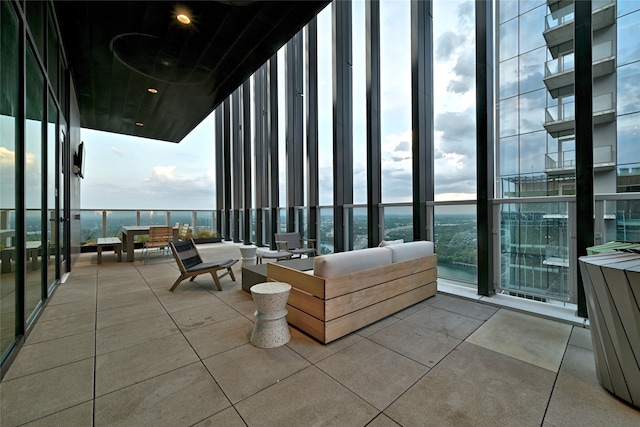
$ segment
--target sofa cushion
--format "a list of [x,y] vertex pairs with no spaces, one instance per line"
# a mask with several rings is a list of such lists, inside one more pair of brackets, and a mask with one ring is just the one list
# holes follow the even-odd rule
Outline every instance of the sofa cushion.
[[400,239],[396,240],[382,240],[379,245],[379,247],[383,247],[397,244],[401,244],[405,242],[404,241],[403,239]]
[[388,248],[380,248],[369,248],[365,249],[318,256],[314,257],[314,275],[321,277],[333,277],[386,265],[391,264],[392,260],[392,255]]
[[409,242],[398,245],[391,245],[384,248],[392,251],[392,262],[394,263],[407,261],[434,254],[434,247],[433,242],[427,241],[416,241],[414,242]]

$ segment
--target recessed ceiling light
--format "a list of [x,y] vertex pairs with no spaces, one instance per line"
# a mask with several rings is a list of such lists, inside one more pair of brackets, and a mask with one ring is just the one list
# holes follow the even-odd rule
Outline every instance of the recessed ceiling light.
[[158,90],[154,88],[148,88],[148,92],[153,94],[157,94],[158,92]]
[[187,25],[191,23],[191,21],[190,17],[183,13],[179,13],[176,17],[177,20],[183,24]]
[[141,122],[136,122],[136,124],[135,122],[136,126],[142,127],[145,125]]

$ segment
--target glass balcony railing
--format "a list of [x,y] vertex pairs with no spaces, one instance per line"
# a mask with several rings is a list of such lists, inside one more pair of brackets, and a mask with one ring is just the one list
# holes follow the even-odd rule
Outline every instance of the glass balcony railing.
[[[496,292],[504,294],[563,304],[574,304],[576,300],[577,273],[578,269],[575,241],[575,196],[554,196],[501,199],[495,199],[494,204],[497,214],[493,227],[496,231],[494,259],[499,267],[495,273]],[[438,258],[438,276],[448,284],[454,284],[473,288],[477,287],[477,218],[475,200],[450,202],[430,202],[427,206],[429,228]],[[595,245],[615,240],[640,241],[640,193],[622,193],[610,195],[595,195]],[[150,211],[122,210],[82,210],[81,219],[82,241],[87,244],[98,237],[120,236],[122,225],[138,224],[142,220],[151,218]],[[413,212],[411,203],[381,205],[381,234],[384,240],[413,240]],[[341,224],[355,251],[368,246],[367,233],[369,227],[365,205],[344,207],[349,224]],[[153,222],[173,223],[177,222],[195,224],[194,230],[207,229],[216,225],[216,211],[172,211],[153,212]],[[322,254],[332,253],[334,249],[334,208],[330,206],[318,207],[317,247]],[[262,218],[264,238],[271,236],[270,223],[271,209],[263,208],[255,211],[250,218]],[[296,225],[306,236],[308,225],[304,207],[295,207]],[[611,146],[594,149],[594,161],[605,162],[613,156]],[[570,166],[572,154],[568,151],[557,157]],[[10,219],[5,226],[13,226]],[[288,210],[278,209],[279,214]]]
[[[549,30],[570,22],[574,19],[574,4],[571,3],[546,15],[545,24],[545,30]],[[614,0],[592,0],[592,11],[597,11],[602,8],[612,4]]]
[[573,20],[574,18],[574,4],[569,4],[546,15],[545,26],[545,30],[548,30],[557,27]]
[[[545,63],[545,78],[555,75],[574,70],[575,65],[574,54],[573,52],[563,55],[558,57],[558,58],[550,60]],[[597,62],[613,56],[613,45],[611,41],[609,41],[593,46],[592,62]]]
[[557,198],[520,199],[516,201],[508,200],[499,201],[500,212],[499,217],[500,241],[499,245],[500,275],[496,291],[502,293],[546,301],[551,300],[575,303],[576,297],[576,285],[572,277],[575,272],[575,266],[570,266],[571,226],[568,214],[570,198]]
[[[551,170],[556,169],[574,169],[576,165],[575,160],[575,150],[569,150],[561,152],[547,153],[545,156],[545,169]],[[606,146],[594,147],[593,152],[593,162],[594,166],[610,165],[614,163],[613,154],[613,145],[608,145]]]
[[[145,210],[81,210],[80,223],[82,245],[94,245],[99,237],[120,237],[122,232],[122,226],[133,225],[143,225],[190,224],[191,235],[195,238],[218,237],[218,231],[215,227],[215,211],[185,211],[173,210],[169,211]],[[144,235],[138,237],[144,240]]]
[[[545,109],[545,123],[550,123],[558,121],[571,120],[575,119],[575,101],[570,101],[572,102],[562,103]],[[613,93],[608,93],[593,97],[593,102],[592,106],[594,115],[614,109]]]

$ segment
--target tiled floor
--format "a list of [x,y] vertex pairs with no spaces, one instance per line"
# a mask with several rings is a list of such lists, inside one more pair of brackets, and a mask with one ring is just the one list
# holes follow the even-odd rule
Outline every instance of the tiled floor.
[[[248,340],[253,324],[254,305],[250,295],[240,290],[240,262],[235,266],[237,281],[222,279],[223,292],[216,291],[211,277],[199,276],[194,283],[186,281],[173,292],[167,291],[179,273],[173,260],[157,257],[150,263],[117,263],[105,253],[102,266],[95,264],[95,254],[84,254],[66,282],[59,287],[0,385],[0,425],[99,426],[398,426],[640,426],[640,412],[615,398],[600,386],[596,377],[589,330],[441,294],[325,346],[292,329],[292,340],[283,347],[265,350],[253,347]],[[240,257],[234,245],[216,244],[202,250],[203,258]]]

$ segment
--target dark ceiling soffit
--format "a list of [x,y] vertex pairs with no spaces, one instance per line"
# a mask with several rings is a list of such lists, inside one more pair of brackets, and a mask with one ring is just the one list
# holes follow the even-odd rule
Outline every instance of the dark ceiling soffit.
[[[54,1],[57,16],[78,96],[82,127],[97,130],[178,143],[294,35],[331,1],[219,1],[203,2],[129,1]],[[194,18],[194,25],[188,32],[173,21],[178,7],[189,7]],[[157,96],[147,93],[149,86],[158,89]],[[136,126],[139,121],[145,126]]]

